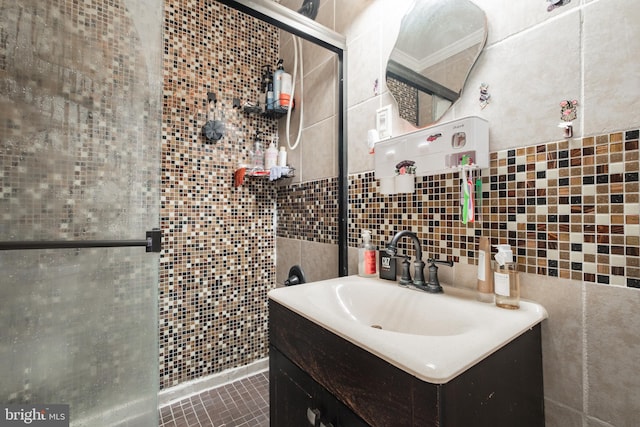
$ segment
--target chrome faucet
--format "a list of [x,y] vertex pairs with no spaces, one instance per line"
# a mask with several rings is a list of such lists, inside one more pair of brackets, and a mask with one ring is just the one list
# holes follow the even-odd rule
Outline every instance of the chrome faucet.
[[[404,236],[409,236],[413,241],[416,254],[416,258],[414,262],[414,279],[411,281],[407,271],[403,267],[403,272],[402,279],[400,283],[404,285],[411,283],[420,288],[424,288],[426,285],[424,278],[424,270],[425,264],[422,260],[422,251],[419,239],[416,234],[407,230],[405,230],[397,233],[388,245],[385,252],[394,257],[397,253],[397,242]],[[405,259],[405,267],[408,263]]]

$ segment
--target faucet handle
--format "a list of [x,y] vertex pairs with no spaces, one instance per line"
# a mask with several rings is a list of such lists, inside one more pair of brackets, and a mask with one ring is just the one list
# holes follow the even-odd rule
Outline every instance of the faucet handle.
[[401,269],[401,277],[399,281],[399,285],[406,286],[412,284],[412,279],[410,273],[410,265],[409,256],[405,255],[394,256],[394,258],[403,258]]
[[435,264],[442,264],[451,267],[453,266],[453,261],[449,260],[445,261],[437,260],[433,258],[430,258],[426,261],[430,264],[429,267],[429,278],[426,287],[426,291],[434,293],[440,293],[444,291],[440,284],[437,273],[438,268]]
[[439,264],[448,265],[446,266],[452,267],[454,263],[453,262],[452,260],[448,260],[444,261],[440,260],[437,260],[433,258],[431,258],[427,259],[427,261],[430,265]]

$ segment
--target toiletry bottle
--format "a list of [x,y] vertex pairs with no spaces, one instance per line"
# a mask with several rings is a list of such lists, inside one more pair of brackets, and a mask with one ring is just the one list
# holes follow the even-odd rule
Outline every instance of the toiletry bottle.
[[269,146],[269,148],[265,151],[264,158],[264,166],[265,170],[269,170],[277,164],[278,150],[274,141]]
[[273,75],[271,71],[271,67],[267,65],[267,84],[266,101],[265,99],[266,108],[265,106],[267,112],[273,111],[274,107],[274,94]]
[[274,109],[280,109],[280,95],[281,91],[282,75],[284,72],[283,59],[279,59],[277,63],[276,69],[273,74],[273,87],[274,105]]
[[487,237],[480,237],[479,241],[478,260],[477,285],[478,295],[478,300],[483,302],[494,303],[494,292],[493,273],[491,270],[491,254],[489,238]]
[[278,166],[283,167],[287,166],[287,152],[285,147],[284,146],[280,146],[280,150],[278,154]]
[[256,140],[253,161],[253,167],[256,171],[260,171],[264,170],[264,152],[262,147],[262,143],[258,140]]
[[362,243],[359,249],[359,254],[358,275],[365,277],[373,277],[377,275],[377,252],[376,248],[371,241],[371,231],[367,230],[362,230],[361,233],[362,239]]
[[291,105],[292,78],[291,74],[284,72],[281,75],[280,94],[279,99],[279,103],[280,103],[279,107],[284,110],[288,110]]
[[509,309],[519,309],[520,292],[519,273],[517,264],[513,260],[513,255],[510,245],[497,245],[498,252],[494,257],[495,261],[494,268],[494,281],[495,303],[498,307]]

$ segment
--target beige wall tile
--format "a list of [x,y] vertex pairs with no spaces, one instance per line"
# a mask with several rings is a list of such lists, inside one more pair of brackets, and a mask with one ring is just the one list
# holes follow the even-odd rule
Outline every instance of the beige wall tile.
[[563,405],[560,405],[553,401],[545,398],[545,427],[583,427],[583,417],[581,412],[574,410]]
[[583,408],[583,331],[582,316],[583,306],[582,301],[583,285],[580,283],[528,274],[521,274],[521,295],[523,299],[529,299],[537,302],[546,308],[550,318],[543,322],[542,334],[543,348],[543,366],[545,397],[580,412]]
[[305,273],[308,282],[312,282],[322,280],[338,277],[338,246],[331,244],[325,244],[306,241],[302,241],[301,246],[301,265]]
[[640,294],[637,290],[610,286],[588,285],[586,296],[586,308],[587,372],[589,389],[588,396],[588,415],[617,426],[635,426],[640,418],[640,365],[638,358],[640,350]]
[[[560,102],[564,99],[578,99],[581,93],[580,76],[580,13],[576,11],[531,29],[524,35],[515,36],[499,44],[486,48],[469,77],[462,97],[444,120],[474,115],[485,118],[490,124],[490,151],[532,144],[542,141],[553,141],[563,138],[563,132],[556,126],[560,121]],[[484,109],[480,108],[478,99],[481,82],[488,83],[492,102]],[[579,125],[575,122],[574,135],[579,135]]]
[[629,106],[640,104],[640,74],[638,70],[638,53],[640,49],[640,28],[637,24],[637,19],[640,15],[640,2],[623,0],[596,1],[584,8],[584,39],[583,43],[584,59],[584,73],[585,97],[583,101],[584,108],[579,111],[584,115],[585,131],[587,135],[638,126],[637,112]]
[[301,155],[302,159],[301,178],[304,181],[317,180],[323,178],[334,177],[338,175],[337,164],[337,150],[336,123],[334,118],[330,118],[305,129],[302,136],[302,151]]
[[288,277],[289,270],[292,266],[301,264],[301,240],[278,237],[276,241],[276,251],[277,255],[276,260],[276,282],[278,286],[281,286]]

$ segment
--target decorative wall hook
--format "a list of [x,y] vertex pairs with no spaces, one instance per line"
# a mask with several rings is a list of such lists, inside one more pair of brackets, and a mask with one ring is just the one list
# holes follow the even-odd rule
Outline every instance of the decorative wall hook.
[[573,137],[573,125],[572,121],[577,118],[577,112],[578,100],[564,100],[560,102],[561,110],[561,118],[562,122],[557,126],[564,129],[564,137],[569,138]]
[[560,102],[561,110],[561,120],[567,122],[575,120],[577,116],[577,112],[578,100],[564,100]]
[[550,12],[557,8],[558,8],[567,4],[571,2],[571,0],[547,0],[547,2],[551,4],[547,7],[547,11]]
[[481,83],[480,88],[480,98],[479,96],[481,110],[482,109],[483,109],[487,106],[490,101],[491,96],[488,92],[488,89],[489,85],[485,83]]

